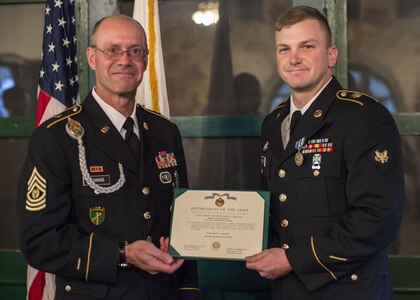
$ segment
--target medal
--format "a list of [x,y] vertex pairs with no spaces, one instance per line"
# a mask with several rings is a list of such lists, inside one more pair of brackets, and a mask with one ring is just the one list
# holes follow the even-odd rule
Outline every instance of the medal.
[[304,160],[303,154],[301,152],[297,152],[295,155],[294,160],[295,158],[295,163],[297,166],[301,166],[303,164]]
[[295,150],[296,148],[297,152],[295,155],[294,160],[295,158],[295,163],[297,166],[301,166],[302,165],[304,161],[304,157],[301,151],[306,145],[305,146],[306,138],[305,136],[297,141],[295,145]]
[[77,140],[77,139],[82,137],[84,133],[84,129],[80,123],[70,118],[68,118],[68,121],[66,125],[66,131],[70,137]]

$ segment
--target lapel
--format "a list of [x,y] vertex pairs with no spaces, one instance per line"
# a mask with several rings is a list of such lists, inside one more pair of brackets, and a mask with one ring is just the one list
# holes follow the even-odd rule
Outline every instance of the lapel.
[[[330,121],[327,121],[326,117],[330,108],[336,97],[336,92],[342,88],[334,76],[329,84],[325,88],[305,113],[295,128],[293,134],[292,134],[288,143],[286,149],[280,148],[280,152],[276,147],[274,153],[279,159],[281,164],[291,156],[297,152],[297,150],[295,146],[297,141],[301,140],[304,137],[306,142],[323,127],[329,125]],[[284,117],[290,112],[290,98],[288,104],[289,109],[284,109],[280,114]]]
[[281,157],[284,151],[284,148],[282,140],[281,124],[284,119],[288,114],[290,110],[290,97],[284,104],[279,106],[280,110],[277,112],[275,112],[273,123],[268,127],[268,131],[267,135],[269,143],[271,150],[277,158]]
[[121,135],[104,112],[97,103],[90,93],[82,105],[88,116],[88,120],[90,121],[91,130],[86,130],[85,132],[86,138],[83,139],[84,143],[95,147],[136,174],[139,175],[139,167],[138,163]]
[[155,158],[158,152],[158,128],[156,128],[156,123],[150,118],[148,113],[138,105],[136,107],[136,113],[139,124],[140,142],[141,155],[140,156],[140,184],[142,183],[151,167],[155,162]]

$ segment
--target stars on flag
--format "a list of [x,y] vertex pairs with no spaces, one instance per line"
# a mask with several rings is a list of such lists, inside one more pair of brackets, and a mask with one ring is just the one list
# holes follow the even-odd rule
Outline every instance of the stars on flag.
[[66,25],[66,20],[65,22],[64,18],[60,18],[62,19],[58,19],[59,24],[57,25],[63,27],[64,28],[65,23]]
[[76,20],[74,14],[74,1],[70,0],[48,0],[46,5],[45,14],[45,21],[44,36],[41,67],[39,75],[39,83],[40,89],[66,106],[74,105],[78,96],[77,58],[76,57],[77,50],[76,41]]
[[60,0],[54,0],[55,4],[55,7],[59,7],[61,10],[61,5],[64,3]]

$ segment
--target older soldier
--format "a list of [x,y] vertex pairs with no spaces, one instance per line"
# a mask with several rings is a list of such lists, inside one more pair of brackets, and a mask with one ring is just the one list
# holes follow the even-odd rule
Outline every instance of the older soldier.
[[147,66],[148,58],[147,40],[142,26],[130,17],[120,15],[103,18],[94,27],[90,46],[86,52],[89,65],[96,73],[96,85],[82,104],[73,107],[47,121],[35,130],[29,145],[28,155],[22,171],[19,187],[18,204],[21,228],[21,249],[29,264],[39,269],[56,275],[56,299],[198,299],[197,277],[195,262],[176,260],[167,253],[170,215],[174,187],[188,187],[184,155],[179,131],[175,124],[158,114],[135,105],[135,94]]

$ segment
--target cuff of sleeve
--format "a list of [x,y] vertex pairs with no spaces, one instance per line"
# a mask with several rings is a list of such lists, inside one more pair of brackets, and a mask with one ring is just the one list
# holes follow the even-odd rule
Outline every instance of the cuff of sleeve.
[[198,288],[189,288],[185,287],[179,289],[180,293],[180,299],[183,300],[199,300],[200,298],[200,289]]
[[85,281],[94,281],[109,282],[111,283],[116,281],[117,266],[118,250],[118,241],[114,239],[108,237],[95,234],[91,234],[89,241],[89,245],[88,249],[86,266]]
[[309,290],[313,291],[332,281],[336,280],[335,274],[323,263],[317,252],[313,237],[303,243],[293,245],[286,251],[286,255],[294,271],[297,275],[304,283]]

